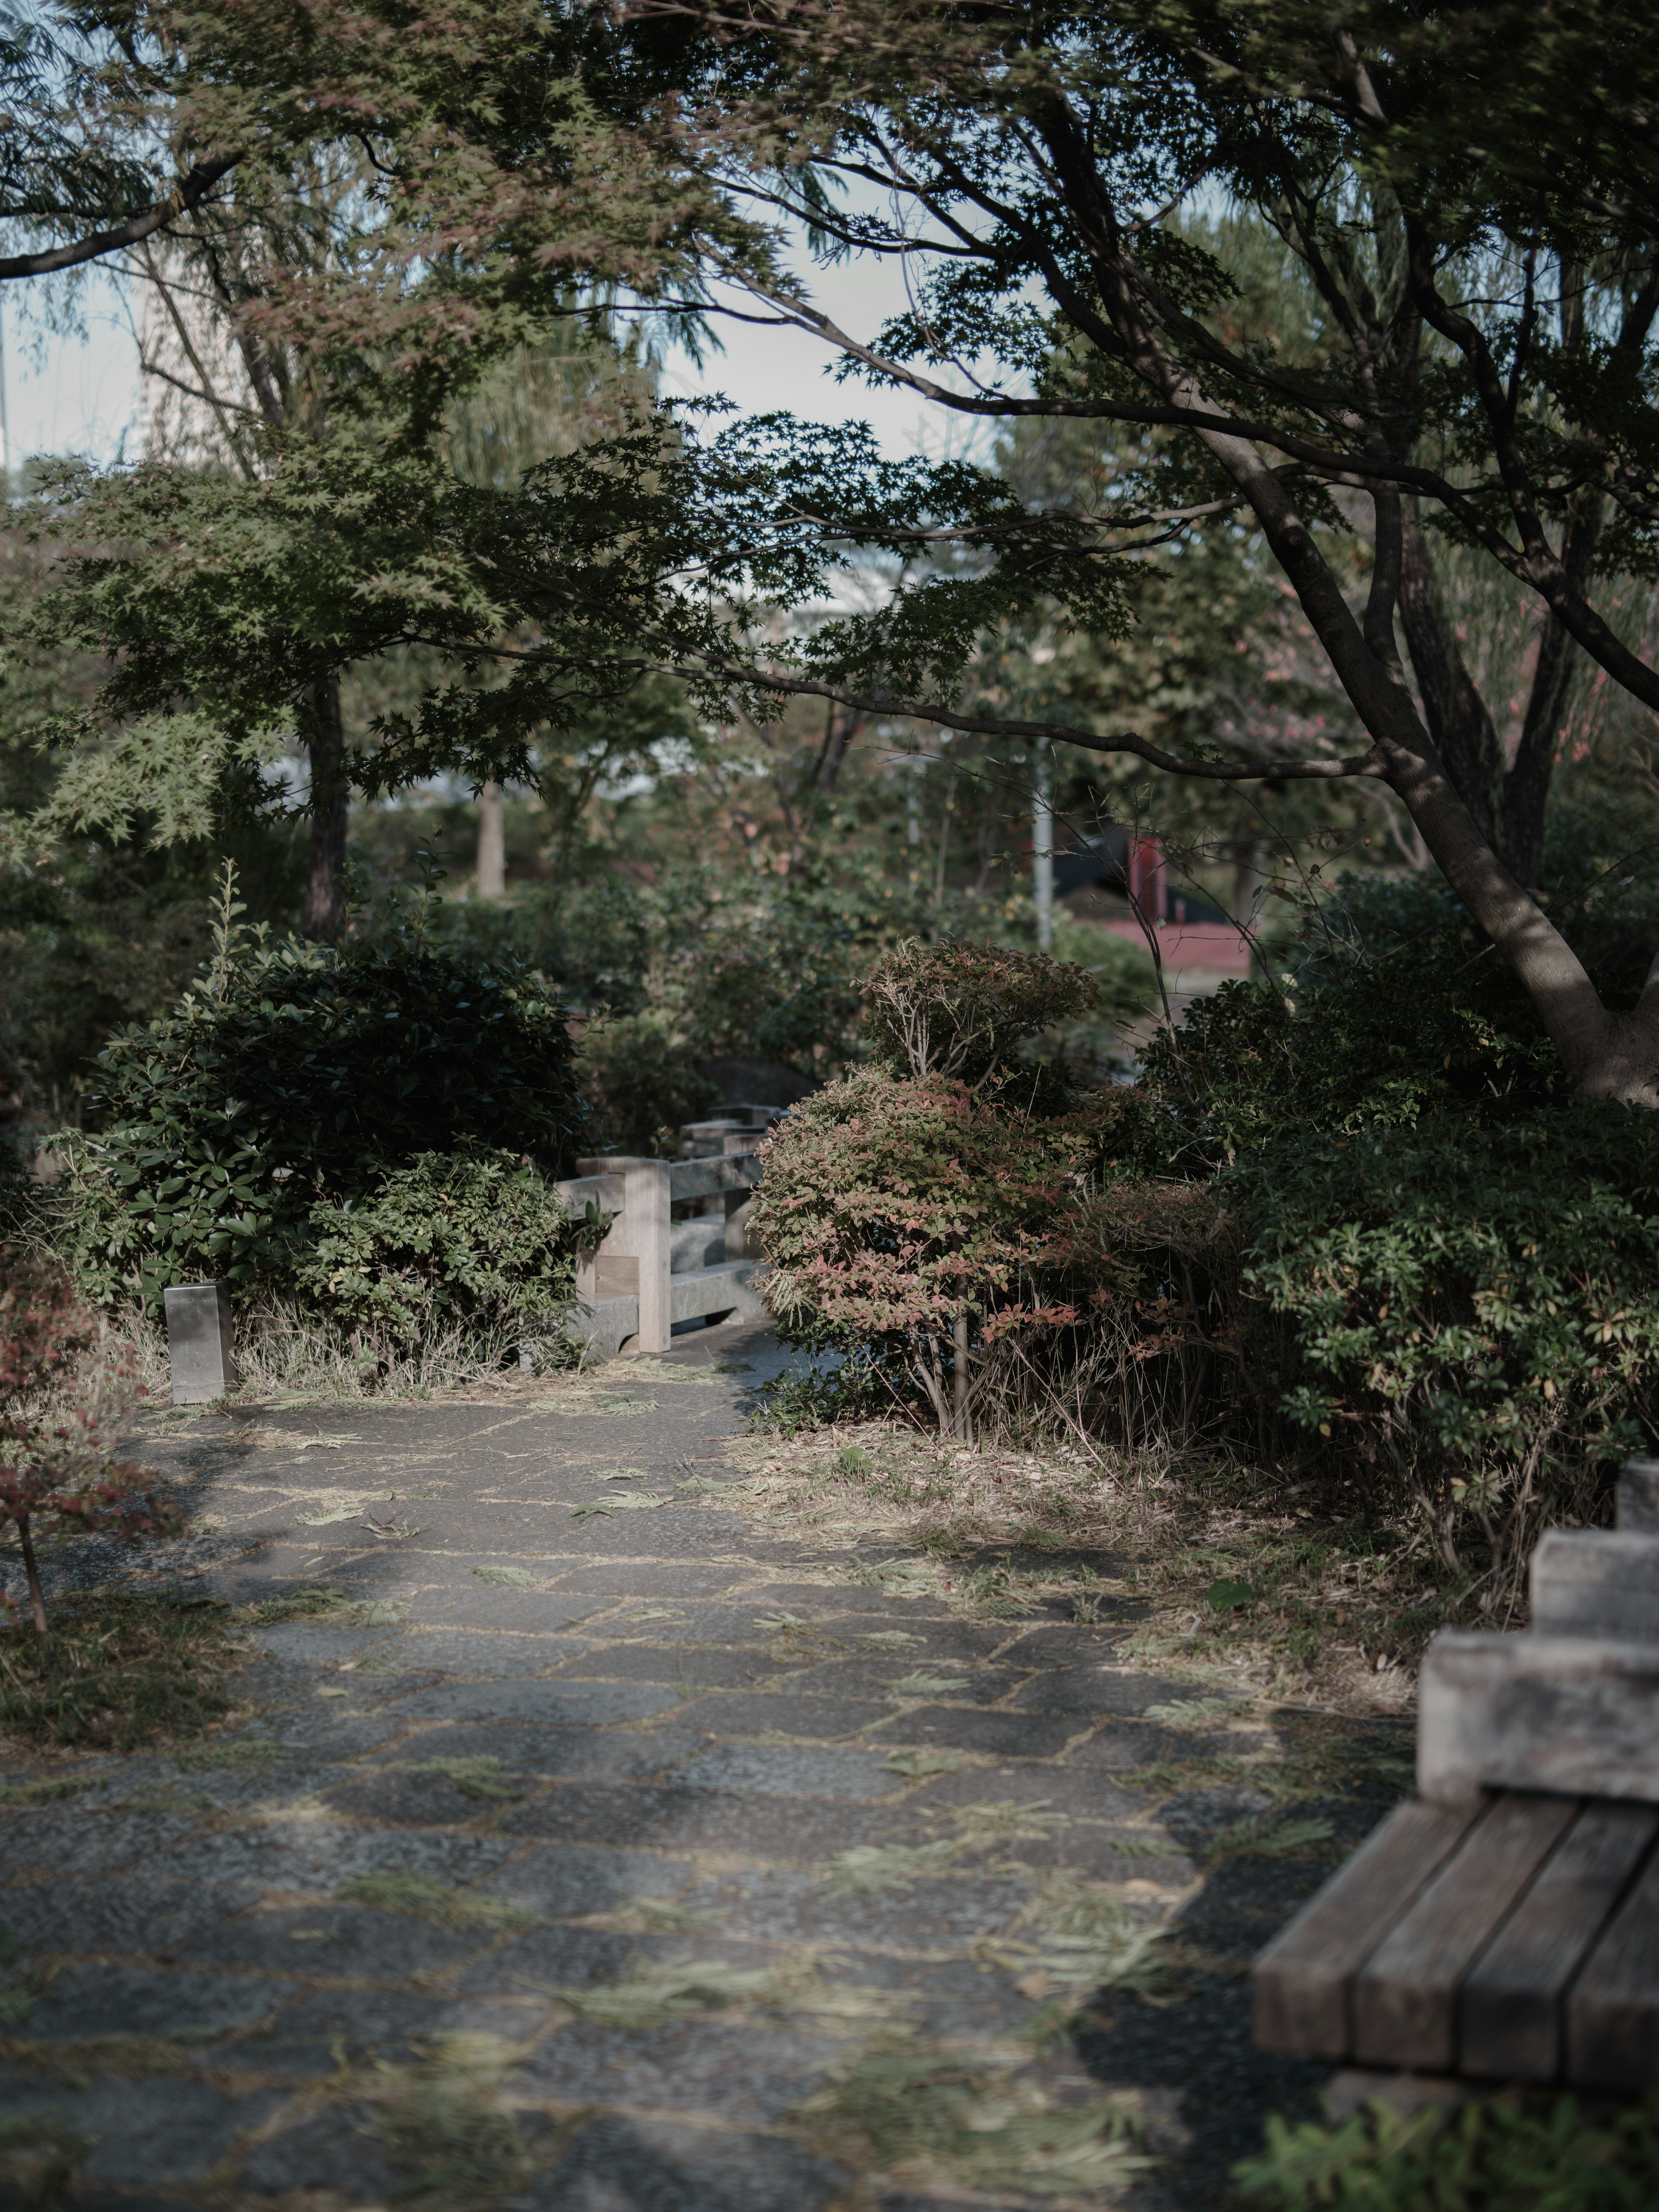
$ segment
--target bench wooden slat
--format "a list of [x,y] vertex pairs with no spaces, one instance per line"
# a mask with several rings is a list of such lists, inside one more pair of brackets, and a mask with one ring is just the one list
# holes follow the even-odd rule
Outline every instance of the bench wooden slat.
[[1456,1851],[1421,1891],[1362,1967],[1353,1985],[1354,2053],[1361,2063],[1432,2071],[1449,2070],[1456,2062],[1457,1986],[1560,1838],[1577,1808],[1574,1799],[1516,1793],[1495,1799],[1482,1809]]
[[1659,1856],[1650,1856],[1626,1899],[1609,1923],[1570,1993],[1567,2008],[1567,2078],[1576,2085],[1614,2089],[1644,2090],[1659,2086]]
[[1546,2084],[1559,2079],[1565,2061],[1564,1998],[1574,1975],[1584,1962],[1659,1829],[1659,1810],[1632,1804],[1594,1804],[1584,1807],[1465,1980],[1459,1996],[1458,2064],[1462,2073]]
[[1395,1808],[1331,1880],[1265,1948],[1253,1968],[1255,2040],[1263,2049],[1334,2060],[1346,2058],[1352,2052],[1351,1989],[1356,1972],[1454,1851],[1481,1810],[1479,1800],[1455,1808],[1413,1800]]

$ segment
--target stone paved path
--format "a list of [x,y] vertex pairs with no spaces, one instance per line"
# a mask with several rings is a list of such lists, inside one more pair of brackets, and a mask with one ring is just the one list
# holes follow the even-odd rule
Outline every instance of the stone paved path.
[[[255,1717],[185,1756],[14,1762],[0,1829],[0,1918],[15,1953],[0,1972],[0,2148],[40,2158],[56,2129],[79,2142],[66,2204],[138,2208],[450,2206],[573,2212],[801,2212],[1030,2202],[1006,2144],[1053,2161],[1041,2114],[1127,2094],[1162,2163],[1133,2186],[1108,2187],[1085,2160],[1073,2202],[1213,2208],[1268,2103],[1305,2107],[1317,2075],[1250,2051],[1241,1966],[1323,1871],[1305,1859],[1204,1859],[1214,1833],[1270,1802],[1237,1785],[1137,1788],[1136,1771],[1214,1744],[1142,1711],[1193,1693],[1117,1662],[1123,1621],[973,1617],[921,1562],[812,1550],[735,1515],[712,1488],[755,1375],[715,1373],[715,1358],[764,1365],[770,1340],[720,1330],[676,1346],[667,1373],[617,1362],[580,1409],[526,1402],[301,1408],[191,1421],[151,1451],[216,1526],[161,1563],[245,1607],[319,1589],[318,1611],[254,1626],[243,1692]],[[1176,2002],[1109,1990],[1079,2044],[1018,2040],[1079,1971],[1133,1952],[1122,1931],[1174,1905],[1186,1971]],[[871,2111],[889,2154],[952,2112],[944,2161],[922,2185],[872,2177]],[[27,1803],[28,1778],[49,1771],[88,1784],[76,1798]],[[1346,1839],[1378,1816],[1382,1797],[1331,1807]]]

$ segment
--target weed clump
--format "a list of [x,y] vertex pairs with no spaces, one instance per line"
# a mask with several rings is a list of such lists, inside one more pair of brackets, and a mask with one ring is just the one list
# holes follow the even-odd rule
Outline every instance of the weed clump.
[[1367,2207],[1367,2212],[1413,2212],[1429,2204],[1443,2212],[1617,2212],[1659,2201],[1659,2100],[1650,2098],[1599,2125],[1586,2118],[1574,2097],[1536,2095],[1519,2105],[1474,2100],[1449,2120],[1440,2111],[1405,2117],[1380,2103],[1334,2127],[1310,2122],[1293,2127],[1277,2114],[1268,2118],[1263,2154],[1234,2167],[1235,2185],[1267,2212],[1313,2212],[1316,2207]]

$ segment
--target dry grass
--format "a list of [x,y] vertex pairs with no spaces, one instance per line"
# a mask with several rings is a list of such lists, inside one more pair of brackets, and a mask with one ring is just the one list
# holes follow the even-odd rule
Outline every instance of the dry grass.
[[[536,1368],[520,1369],[519,1340],[505,1333],[482,1336],[455,1328],[434,1333],[412,1347],[364,1346],[295,1304],[273,1301],[237,1316],[235,1352],[238,1384],[226,1401],[234,1404],[314,1404],[378,1400],[485,1399],[535,1392],[580,1376],[580,1346],[538,1346]],[[132,1352],[137,1379],[152,1400],[166,1406],[172,1392],[165,1330],[160,1320],[141,1309],[129,1308],[112,1318],[112,1330]]]
[[1157,1672],[1205,1686],[1353,1715],[1395,1716],[1411,1703],[1416,1657],[1432,1631],[1456,1613],[1454,1601],[1415,1558],[1321,1514],[1317,1500],[1287,1493],[1281,1481],[1198,1462],[1124,1462],[1103,1451],[963,1447],[892,1420],[838,1425],[785,1438],[762,1433],[733,1447],[747,1480],[721,1494],[720,1507],[761,1516],[819,1544],[860,1550],[900,1545],[925,1556],[902,1571],[924,1577],[963,1612],[1006,1619],[1063,1608],[1081,1622],[1129,1610],[1133,1625],[1120,1651]]

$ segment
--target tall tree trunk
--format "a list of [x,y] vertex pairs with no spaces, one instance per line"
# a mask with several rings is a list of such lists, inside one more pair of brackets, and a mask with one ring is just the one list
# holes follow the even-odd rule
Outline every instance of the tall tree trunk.
[[1232,842],[1233,880],[1228,910],[1231,920],[1245,927],[1254,927],[1256,918],[1256,904],[1260,888],[1266,879],[1265,861],[1261,844],[1256,836],[1246,833]]
[[1401,617],[1430,733],[1452,783],[1484,838],[1496,844],[1502,832],[1503,751],[1492,718],[1462,658],[1455,636],[1443,613],[1413,498],[1403,501]]
[[497,901],[505,896],[504,808],[500,784],[488,781],[479,789],[476,882],[476,896],[481,900]]
[[953,1322],[952,1432],[958,1441],[971,1441],[969,1362],[969,1310],[965,1301],[957,1304]]
[[31,1517],[27,1510],[15,1516],[24,1564],[33,1626],[40,1636],[44,1637],[48,1633],[48,1623],[37,1561],[32,1539]]
[[1052,951],[1054,934],[1054,863],[1053,749],[1044,742],[1035,747],[1032,782],[1033,895],[1037,945],[1044,954]]
[[312,822],[309,870],[301,920],[302,934],[315,941],[331,945],[337,941],[344,920],[344,867],[349,785],[344,774],[343,733],[337,678],[331,678],[313,687],[310,744]]

